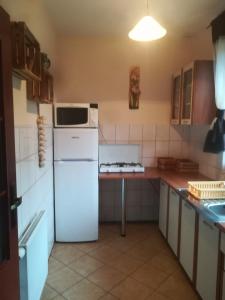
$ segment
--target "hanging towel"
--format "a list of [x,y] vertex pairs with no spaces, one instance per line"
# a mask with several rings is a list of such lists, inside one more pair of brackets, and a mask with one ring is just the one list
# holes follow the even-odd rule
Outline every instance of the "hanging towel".
[[203,151],[205,152],[214,153],[218,153],[224,151],[225,151],[225,125],[224,114],[224,110],[219,110],[218,108],[217,113],[217,117],[213,122],[210,129],[207,134],[205,142]]

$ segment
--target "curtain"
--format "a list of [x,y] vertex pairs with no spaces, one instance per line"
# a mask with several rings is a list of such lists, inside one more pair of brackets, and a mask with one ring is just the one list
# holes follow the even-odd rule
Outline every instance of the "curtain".
[[214,79],[215,77],[215,99],[217,110],[217,115],[212,124],[208,133],[206,137],[204,148],[204,152],[219,153],[225,151],[225,123],[224,119],[225,103],[225,11],[211,22],[212,30],[212,39],[214,44],[215,54]]

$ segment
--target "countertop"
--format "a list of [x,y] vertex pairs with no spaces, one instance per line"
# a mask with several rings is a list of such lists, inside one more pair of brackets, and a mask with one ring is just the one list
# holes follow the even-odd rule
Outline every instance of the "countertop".
[[[210,180],[209,178],[199,173],[186,173],[171,171],[160,170],[157,168],[151,168],[147,167],[143,173],[99,173],[99,179],[105,180],[116,179],[123,179],[121,178],[128,179],[160,179],[164,181],[173,188],[176,189],[183,188],[187,188],[188,184],[188,181],[199,181]],[[200,204],[199,200],[198,200],[193,197],[189,196],[186,200],[198,211],[200,211]],[[221,231],[225,232],[225,222],[221,222],[219,223],[215,223]]]

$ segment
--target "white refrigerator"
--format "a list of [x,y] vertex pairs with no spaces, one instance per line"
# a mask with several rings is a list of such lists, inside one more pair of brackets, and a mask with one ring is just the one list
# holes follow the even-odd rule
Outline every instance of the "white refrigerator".
[[54,165],[55,187],[55,223],[56,241],[61,242],[77,242],[94,241],[98,239],[98,213],[99,209],[98,196],[98,129],[94,128],[60,128],[54,130]]

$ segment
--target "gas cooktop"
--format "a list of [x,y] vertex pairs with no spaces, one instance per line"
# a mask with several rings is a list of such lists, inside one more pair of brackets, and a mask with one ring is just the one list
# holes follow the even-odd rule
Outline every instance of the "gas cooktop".
[[128,172],[144,172],[144,168],[140,163],[136,163],[132,162],[131,163],[123,162],[117,162],[113,163],[104,163],[100,164],[100,172],[103,173],[107,173]]

